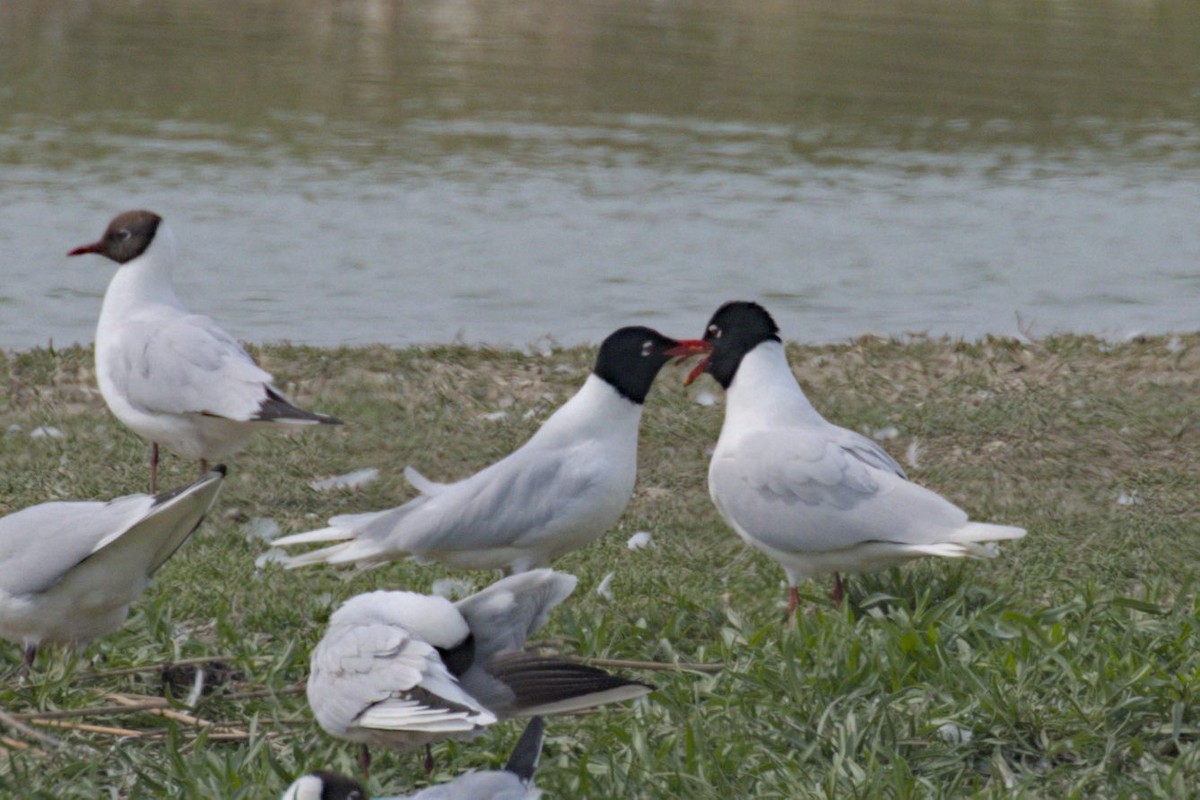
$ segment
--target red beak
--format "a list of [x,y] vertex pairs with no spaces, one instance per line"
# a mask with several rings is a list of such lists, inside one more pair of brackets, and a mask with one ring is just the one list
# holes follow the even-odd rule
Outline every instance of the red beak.
[[94,243],[78,247],[74,249],[67,254],[69,256],[75,256],[92,253],[102,253],[104,249],[104,245],[102,241],[99,241]]
[[685,387],[689,385],[706,372],[710,364],[710,358],[706,355],[701,361],[697,363],[684,380]]
[[684,358],[696,355],[706,356],[692,371],[685,380],[685,386],[688,385],[707,369],[709,362],[708,354],[713,350],[712,344],[704,340],[691,340],[679,340],[676,346],[665,351],[666,355]]
[[696,355],[706,355],[712,351],[712,346],[709,342],[702,340],[679,340],[674,347],[664,351],[665,355],[676,357],[688,357]]

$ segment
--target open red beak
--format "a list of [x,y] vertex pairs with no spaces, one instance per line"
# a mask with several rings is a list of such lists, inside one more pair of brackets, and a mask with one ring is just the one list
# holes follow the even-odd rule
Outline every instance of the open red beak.
[[75,256],[92,253],[102,253],[104,248],[102,240],[94,243],[78,247],[70,251],[67,255],[70,256]]
[[664,351],[665,355],[676,357],[688,357],[696,355],[706,355],[712,351],[712,346],[709,342],[702,340],[679,340],[675,346]]
[[684,380],[684,385],[687,386],[694,382],[698,378],[707,371],[711,359],[706,355],[702,360],[695,365]]
[[696,355],[701,355],[705,356],[692,371],[685,380],[685,385],[688,385],[707,369],[709,362],[708,354],[712,351],[713,347],[709,342],[702,340],[679,340],[676,346],[666,351],[666,355],[684,358]]

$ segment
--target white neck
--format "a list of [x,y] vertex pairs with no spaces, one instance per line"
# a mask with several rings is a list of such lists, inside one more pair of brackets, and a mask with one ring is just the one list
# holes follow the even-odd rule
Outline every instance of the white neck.
[[593,373],[589,375],[583,386],[541,426],[534,438],[552,438],[563,432],[572,437],[591,436],[602,438],[610,436],[621,437],[632,431],[635,441],[643,405],[632,402],[624,397],[607,382]]
[[732,427],[747,429],[824,423],[825,421],[807,399],[790,368],[783,345],[775,341],[766,341],[759,344],[743,357],[733,381],[727,391],[727,405],[723,430]]
[[175,293],[171,283],[171,273],[176,251],[175,238],[166,223],[162,222],[158,227],[154,238],[149,247],[138,257],[119,266],[107,289],[101,313],[102,320],[106,315],[124,316],[132,307],[150,304],[157,304],[183,308]]

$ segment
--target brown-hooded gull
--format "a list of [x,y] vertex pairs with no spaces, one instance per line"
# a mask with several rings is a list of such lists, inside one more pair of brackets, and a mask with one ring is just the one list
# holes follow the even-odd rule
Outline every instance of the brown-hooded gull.
[[115,417],[151,444],[150,469],[151,494],[156,491],[159,445],[185,458],[199,460],[202,475],[208,462],[236,452],[256,429],[266,424],[300,425],[339,424],[341,420],[296,408],[273,384],[271,375],[256,365],[240,344],[207,316],[190,313],[178,299],[170,279],[176,252],[175,238],[160,216],[147,210],[127,211],[114,218],[99,241],[73,249],[68,255],[100,254],[119,265],[105,293],[96,333],[95,352],[96,372],[101,394]]

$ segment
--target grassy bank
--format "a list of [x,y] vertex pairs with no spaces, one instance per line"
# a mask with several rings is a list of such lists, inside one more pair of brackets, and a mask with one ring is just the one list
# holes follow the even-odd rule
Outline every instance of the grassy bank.
[[[1200,336],[1109,344],[1066,336],[1033,343],[864,340],[844,346],[792,348],[792,362],[816,406],[837,423],[880,436],[914,479],[947,495],[978,519],[1024,525],[1030,535],[988,563],[926,563],[852,581],[844,609],[829,606],[826,583],[803,584],[812,607],[786,632],[781,569],[741,544],[717,517],[705,490],[707,455],[721,422],[720,391],[706,379],[695,388],[718,396],[717,405],[698,405],[677,368],[665,371],[646,404],[637,493],[618,529],[555,565],[580,577],[580,586],[539,635],[557,647],[595,657],[722,664],[721,672],[636,672],[660,686],[648,703],[550,722],[539,785],[556,798],[1031,797],[1191,796],[1200,781],[1200,624],[1193,582],[1200,553],[1198,498]],[[19,647],[0,644],[0,707],[11,714],[113,705],[115,692],[147,698],[162,693],[157,672],[128,670],[182,658],[221,655],[241,674],[223,692],[261,697],[207,697],[193,719],[139,713],[69,717],[68,728],[37,727],[61,746],[1,727],[0,796],[273,798],[296,773],[323,766],[354,772],[354,749],[321,733],[295,690],[331,609],[352,594],[378,588],[428,589],[443,570],[401,563],[370,571],[254,569],[264,544],[252,535],[272,519],[284,533],[316,527],[334,513],[389,507],[412,495],[400,473],[409,462],[434,479],[458,478],[511,451],[581,383],[594,352],[584,347],[537,355],[464,348],[322,350],[273,345],[258,354],[301,404],[349,420],[345,427],[291,436],[261,434],[230,462],[230,476],[214,516],[162,571],[120,632],[93,643],[80,656],[47,647],[29,680],[18,682]],[[52,499],[109,497],[145,489],[147,448],[109,415],[94,387],[90,350],[10,354],[0,365],[0,512]],[[474,742],[439,745],[436,779],[501,762],[521,728],[503,722]],[[378,752],[370,788],[376,793],[408,791],[426,781],[418,756]],[[379,467],[380,478],[357,491],[314,492],[308,481],[367,467]],[[162,486],[191,481],[195,466],[170,457]],[[657,549],[629,551],[624,543],[635,531],[650,531]],[[611,571],[612,600],[594,591]],[[468,574],[480,586],[493,576]]]

